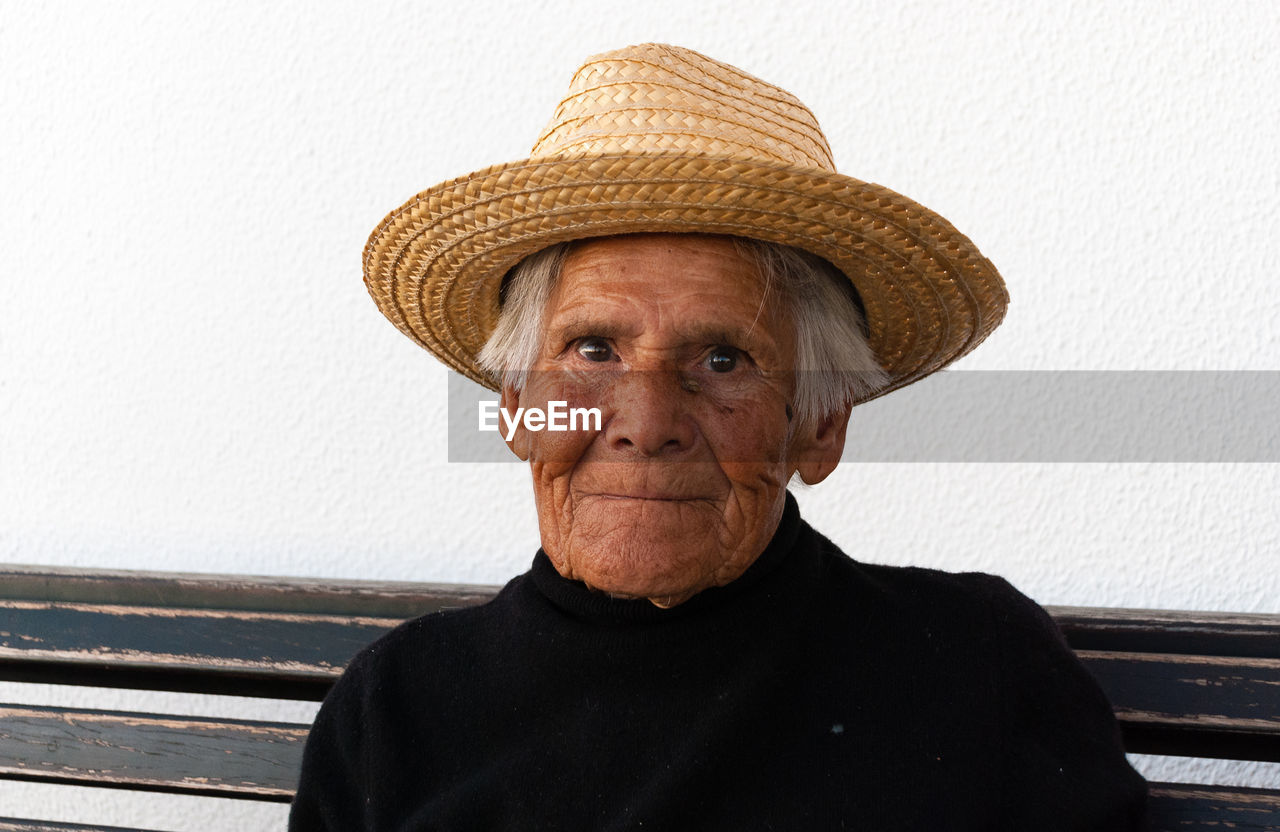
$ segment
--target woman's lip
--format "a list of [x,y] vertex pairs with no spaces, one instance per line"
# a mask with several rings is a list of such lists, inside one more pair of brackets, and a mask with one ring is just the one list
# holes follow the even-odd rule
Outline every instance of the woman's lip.
[[625,500],[638,500],[668,502],[702,501],[710,498],[698,496],[680,496],[661,494],[628,494],[601,493],[583,496],[593,496],[606,499]]

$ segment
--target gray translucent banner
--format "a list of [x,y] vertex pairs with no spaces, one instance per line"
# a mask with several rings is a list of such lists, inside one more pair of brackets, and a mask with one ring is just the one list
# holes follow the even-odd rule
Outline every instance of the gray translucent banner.
[[[847,461],[890,462],[1280,462],[1280,371],[945,371],[853,409],[843,458]],[[496,401],[497,395],[452,372],[448,384],[448,458],[450,462],[515,462],[498,432],[478,430],[481,401]]]

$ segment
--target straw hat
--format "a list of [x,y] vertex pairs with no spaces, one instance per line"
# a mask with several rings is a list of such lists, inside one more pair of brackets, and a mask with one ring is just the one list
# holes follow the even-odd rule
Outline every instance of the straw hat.
[[574,75],[569,90],[526,160],[493,166],[425,190],[386,217],[372,233],[364,252],[364,281],[381,311],[402,331],[456,371],[494,390],[497,384],[479,367],[476,357],[496,325],[502,276],[524,257],[564,240],[639,232],[695,232],[737,235],[795,246],[823,256],[850,278],[866,310],[870,345],[892,381],[878,395],[933,373],[976,347],[1002,319],[1009,299],[1001,277],[971,242],[941,216],[893,191],[836,173],[825,137],[812,113],[788,92],[689,49],[646,43],[591,57]]

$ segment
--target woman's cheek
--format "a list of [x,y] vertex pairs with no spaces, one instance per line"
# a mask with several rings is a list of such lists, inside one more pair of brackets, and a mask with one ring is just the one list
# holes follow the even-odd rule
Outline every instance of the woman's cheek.
[[548,466],[548,471],[558,474],[566,473],[579,460],[584,456],[599,431],[579,429],[556,431],[544,430],[530,433],[530,461]]
[[[607,418],[602,402],[606,398],[601,394],[608,388],[600,373],[580,373],[553,370],[533,372],[520,403],[524,408],[536,408],[542,415],[533,417],[534,426],[525,421],[521,428],[529,435],[530,461],[550,466],[549,471],[560,475],[565,466],[571,466],[581,458],[599,433]],[[555,415],[552,423],[553,402]]]
[[752,465],[771,465],[779,463],[784,459],[789,426],[785,401],[772,391],[748,390],[731,395],[723,391],[708,390],[702,397],[699,419],[701,430],[719,462]]

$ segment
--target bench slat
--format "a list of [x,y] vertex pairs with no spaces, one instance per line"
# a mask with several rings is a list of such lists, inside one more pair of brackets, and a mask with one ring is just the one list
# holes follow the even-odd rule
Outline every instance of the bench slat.
[[0,680],[106,686],[317,700],[321,698],[356,651],[399,623],[401,619],[327,614],[218,610],[0,600]]
[[180,573],[6,564],[0,566],[0,595],[7,599],[112,605],[196,609],[249,610],[385,617],[401,620],[442,609],[479,604],[493,597],[501,587],[485,585],[339,579],[316,579],[261,576]]
[[1149,808],[1152,832],[1220,832],[1224,829],[1243,830],[1247,832],[1273,832],[1280,829],[1280,791],[1231,787],[1151,783]]
[[1280,659],[1280,616],[1273,614],[1204,612],[1050,606],[1047,609],[1074,649],[1263,658]]
[[[114,712],[102,713],[72,709],[0,706],[0,717],[9,728],[0,738],[0,776],[57,782],[110,785],[159,791],[286,801],[292,796],[307,726]],[[1167,829],[1188,832],[1222,828],[1227,821],[1242,830],[1280,829],[1280,791],[1226,787],[1155,783],[1151,784],[1151,810],[1156,832]],[[90,827],[2,820],[0,832],[97,829]],[[217,771],[211,770],[210,758],[216,761]]]
[[148,830],[110,826],[57,823],[49,821],[33,820],[25,820],[13,818],[0,818],[0,832],[159,832],[155,830]]
[[[473,605],[490,599],[501,587],[484,585],[180,573],[6,564],[0,567],[0,595],[7,599],[172,608],[245,610],[387,617],[401,620],[441,609]],[[1084,649],[1280,658],[1280,618],[1273,614],[1046,606],[1075,649]]]
[[1251,659],[1164,654],[1117,653],[1083,650],[1077,652],[1107,694],[1125,731],[1127,750],[1138,752],[1280,762],[1280,659]]
[[309,728],[305,725],[0,704],[0,778],[108,786],[177,793],[230,796],[288,802],[295,788],[305,739]]

